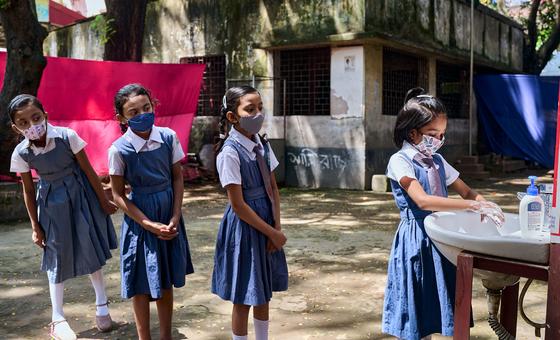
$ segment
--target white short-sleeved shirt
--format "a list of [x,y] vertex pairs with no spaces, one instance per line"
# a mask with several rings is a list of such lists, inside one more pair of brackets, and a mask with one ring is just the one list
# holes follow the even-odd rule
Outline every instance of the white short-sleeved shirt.
[[12,154],[11,159],[10,172],[24,173],[30,171],[29,164],[20,156],[19,152],[23,149],[29,147],[35,155],[45,154],[53,150],[56,144],[54,141],[55,138],[62,138],[61,131],[65,130],[67,134],[69,143],[73,154],[76,154],[82,150],[87,144],[74,130],[64,127],[58,127],[47,123],[46,139],[46,143],[44,147],[39,147],[33,144],[27,138],[25,139],[17,145]]
[[[225,146],[218,155],[216,161],[217,169],[222,187],[224,187],[230,184],[236,184],[241,185],[242,181],[239,156],[236,150],[230,146]],[[255,142],[252,139],[248,138],[234,128],[232,128],[229,134],[228,138],[232,138],[241,144],[249,156],[251,160],[255,160],[256,158],[255,146],[260,145],[259,152],[264,158],[264,148],[260,137],[258,134],[254,136]],[[269,153],[269,163],[271,171],[275,170],[279,163],[274,153],[269,144],[268,143]]]
[[[136,153],[157,150],[164,142],[161,137],[160,131],[165,130],[173,135],[172,158],[172,164],[175,164],[185,157],[183,150],[175,132],[169,128],[163,127],[159,127],[154,125],[150,134],[147,140],[137,135],[129,127],[123,136],[127,141],[131,143],[136,152]],[[121,155],[115,146],[112,144],[108,151],[108,157],[109,175],[123,176],[125,171],[125,164]]]
[[[399,183],[403,177],[416,178],[414,167],[412,161],[419,152],[416,148],[406,141],[405,140],[400,151],[392,155],[389,161],[386,174],[391,179]],[[442,156],[438,154],[440,157],[443,163],[446,176],[446,185],[449,186],[459,178],[459,172],[448,163]]]

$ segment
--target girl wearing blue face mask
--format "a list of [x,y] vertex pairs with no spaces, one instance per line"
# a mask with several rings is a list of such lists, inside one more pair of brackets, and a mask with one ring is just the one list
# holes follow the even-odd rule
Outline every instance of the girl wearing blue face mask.
[[217,238],[212,279],[212,292],[220,297],[233,303],[232,320],[232,336],[234,340],[247,340],[248,311],[253,307],[254,324],[256,340],[264,340],[268,339],[269,315],[269,303],[273,291],[287,291],[288,281],[288,271],[283,248],[286,238],[281,229],[280,218],[280,198],[273,171],[278,166],[278,162],[268,142],[258,134],[263,124],[262,103],[261,97],[257,90],[249,86],[229,88],[223,99],[222,112],[220,124],[220,140],[216,147],[218,153],[217,160],[217,168],[221,184],[226,189],[229,201],[220,225]]
[[[443,145],[447,122],[447,118],[443,104],[435,97],[425,94],[423,89],[415,88],[408,92],[403,107],[398,114],[394,132],[394,143],[401,149],[390,158],[387,170],[396,204],[400,211],[401,220],[394,239],[388,266],[387,286],[385,292],[382,331],[402,339],[429,339],[432,333],[440,333],[445,336],[453,336],[453,320],[455,289],[455,266],[444,257],[435,247],[424,230],[424,217],[435,211],[469,210],[480,214],[500,226],[504,223],[504,215],[496,204],[489,202],[459,179],[459,173],[436,151]],[[457,192],[463,199],[447,199],[448,187]]]
[[[159,319],[160,339],[171,339],[171,327],[173,304],[173,294],[172,287],[181,287],[185,285],[185,276],[193,272],[187,237],[181,210],[184,187],[180,160],[185,157],[174,130],[154,125],[154,105],[149,91],[138,84],[129,84],[120,89],[115,96],[114,104],[117,118],[127,131],[109,148],[109,171],[115,203],[126,213],[122,227],[120,248],[121,252],[122,297],[132,299],[137,330],[139,339],[150,339],[149,306],[150,301],[156,300]],[[129,196],[125,195],[125,180],[132,188]]]

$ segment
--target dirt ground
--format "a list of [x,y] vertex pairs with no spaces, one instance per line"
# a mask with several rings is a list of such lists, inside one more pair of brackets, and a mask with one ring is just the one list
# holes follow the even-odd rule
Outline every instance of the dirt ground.
[[[390,339],[381,332],[381,318],[388,256],[398,220],[398,213],[390,193],[383,194],[361,191],[282,189],[282,224],[289,240],[285,249],[290,270],[289,291],[275,294],[271,302],[271,339]],[[215,184],[187,185],[184,202],[184,216],[196,273],[187,277],[187,286],[175,290],[175,301],[173,330],[175,339],[230,339],[231,304],[211,294],[209,289],[213,262],[215,236],[226,202],[226,197]],[[46,275],[38,270],[42,251],[31,243],[30,224],[26,221],[0,226],[0,338],[5,339],[47,339],[51,311]],[[65,289],[65,311],[68,321],[80,338],[99,339],[127,339],[136,337],[131,302],[120,298],[119,254],[117,249],[113,257],[104,268],[111,303],[110,307],[113,318],[118,324],[118,329],[106,334],[99,334],[94,327],[94,293],[87,276],[66,281]],[[509,177],[492,178],[482,181],[471,181],[470,184],[489,199],[498,203],[508,212],[517,212],[516,192],[524,189],[527,183],[525,173]],[[473,339],[496,339],[486,321],[487,312],[485,290],[476,278],[473,305],[476,326],[470,331]],[[526,300],[527,314],[541,323],[545,315],[546,284],[536,282],[530,289]],[[534,339],[534,330],[518,318],[518,339]],[[152,333],[155,338],[158,333],[155,303],[152,307]],[[119,233],[123,214],[115,214],[113,219]],[[252,325],[250,320],[249,339],[253,338]]]

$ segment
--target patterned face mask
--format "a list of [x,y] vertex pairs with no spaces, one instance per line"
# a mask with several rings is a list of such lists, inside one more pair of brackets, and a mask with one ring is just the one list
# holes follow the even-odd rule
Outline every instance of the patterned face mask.
[[28,128],[24,130],[20,130],[25,137],[30,140],[37,140],[41,138],[46,132],[46,119],[42,119],[44,120],[40,123],[35,125],[32,125]]
[[422,137],[422,141],[416,145],[415,146],[415,147],[419,152],[428,157],[432,157],[437,151],[439,149],[443,146],[445,140],[445,136],[440,140],[436,138],[431,136],[423,135]]

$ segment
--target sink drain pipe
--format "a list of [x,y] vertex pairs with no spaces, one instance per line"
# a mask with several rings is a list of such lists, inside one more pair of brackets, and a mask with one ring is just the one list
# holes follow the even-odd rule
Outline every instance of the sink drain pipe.
[[515,337],[511,335],[499,321],[498,318],[498,313],[502,291],[494,289],[487,289],[487,293],[488,317],[488,322],[490,326],[497,336],[499,340],[515,340]]
[[535,336],[541,338],[541,329],[545,329],[546,325],[545,323],[537,323],[529,319],[524,310],[523,304],[526,293],[529,287],[532,283],[534,279],[528,279],[524,285],[521,292],[520,296],[519,311],[524,321],[530,325],[535,328]]

